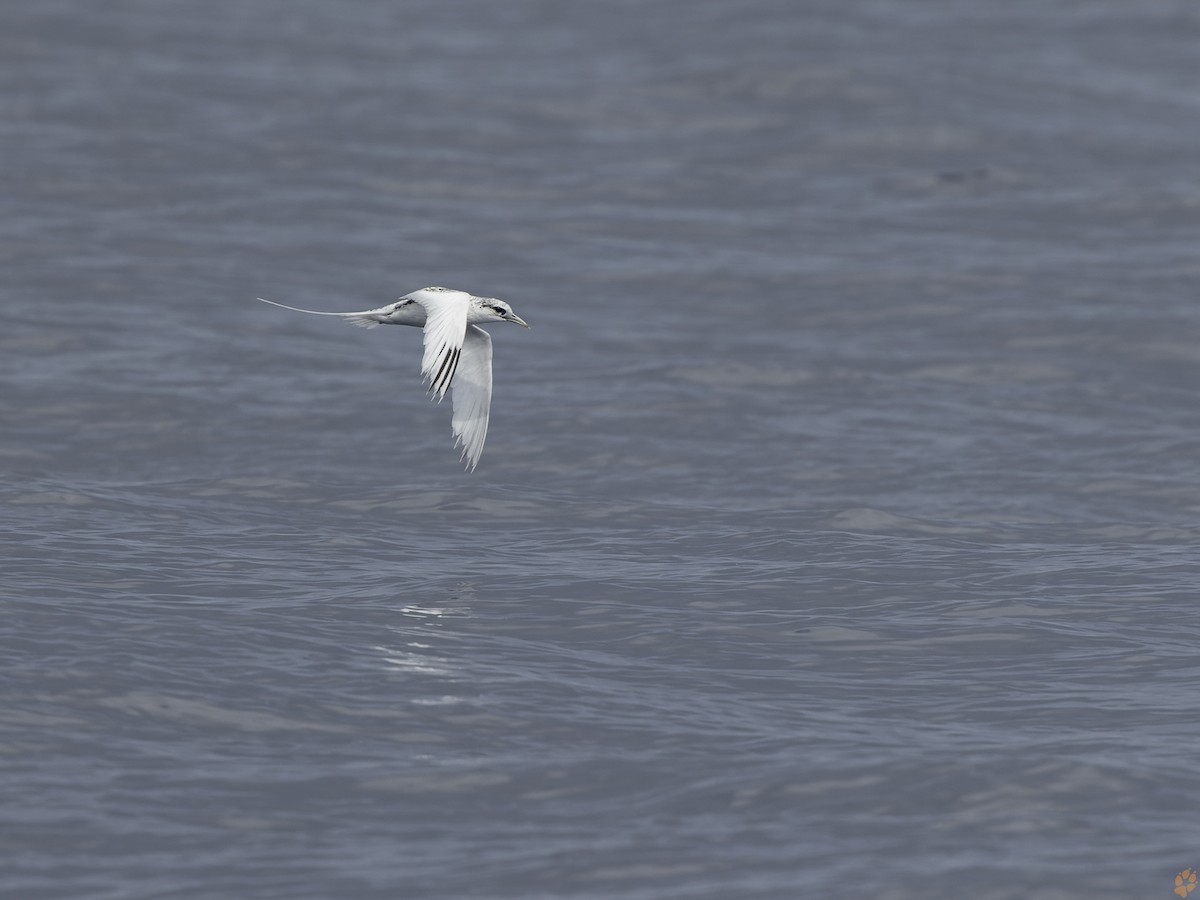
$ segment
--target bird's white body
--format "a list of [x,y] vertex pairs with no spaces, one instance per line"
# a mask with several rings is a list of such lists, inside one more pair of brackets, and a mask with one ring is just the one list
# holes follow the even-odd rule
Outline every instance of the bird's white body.
[[513,312],[508,304],[494,298],[478,297],[466,292],[439,287],[428,287],[413,292],[386,306],[366,311],[342,313],[300,309],[260,298],[264,302],[290,310],[319,315],[336,316],[361,327],[372,328],[382,324],[408,325],[425,329],[422,374],[428,381],[431,394],[440,401],[451,387],[453,404],[452,429],[458,443],[463,445],[463,458],[471,471],[478,465],[488,428],[492,387],[492,352],[490,335],[477,325],[490,322],[511,322],[528,328],[527,323]]

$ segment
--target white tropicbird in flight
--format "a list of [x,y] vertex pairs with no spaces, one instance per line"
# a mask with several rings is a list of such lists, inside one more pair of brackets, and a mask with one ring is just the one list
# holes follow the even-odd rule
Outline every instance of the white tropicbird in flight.
[[513,312],[508,304],[495,298],[477,297],[463,291],[434,286],[417,290],[384,307],[358,312],[323,312],[296,308],[261,298],[262,302],[305,313],[340,317],[352,324],[367,328],[388,324],[422,327],[424,331],[422,374],[428,381],[430,394],[440,402],[449,388],[453,387],[452,429],[469,469],[474,470],[481,456],[488,427],[492,389],[492,351],[490,335],[477,325],[492,322],[510,322],[529,328],[528,324]]

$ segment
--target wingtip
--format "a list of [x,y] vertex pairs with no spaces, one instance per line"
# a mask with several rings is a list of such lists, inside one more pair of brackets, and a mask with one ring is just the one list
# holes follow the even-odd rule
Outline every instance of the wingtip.
[[473,474],[480,460],[482,451],[480,448],[479,454],[473,456],[469,455],[469,449],[463,442],[462,435],[456,435],[454,447],[457,448],[461,445],[463,449],[460,455],[460,463],[464,463],[465,471]]

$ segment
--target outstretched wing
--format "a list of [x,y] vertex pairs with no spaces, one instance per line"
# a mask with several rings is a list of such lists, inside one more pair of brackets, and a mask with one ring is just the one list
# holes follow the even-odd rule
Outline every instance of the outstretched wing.
[[426,322],[424,328],[424,350],[422,362],[422,375],[429,381],[430,391],[437,400],[442,400],[453,379],[460,360],[466,330],[470,295],[453,290],[438,294],[421,291],[409,296],[426,310]]
[[367,328],[374,328],[383,323],[386,316],[394,310],[397,304],[393,304],[376,309],[357,312],[329,312],[308,310],[289,306],[262,298],[257,298],[262,302],[286,309],[310,314],[339,317],[354,325]]
[[452,426],[457,445],[461,443],[463,448],[462,459],[466,460],[469,468],[473,471],[481,456],[488,428],[492,387],[492,344],[488,332],[471,324],[466,329],[452,394],[453,409]]

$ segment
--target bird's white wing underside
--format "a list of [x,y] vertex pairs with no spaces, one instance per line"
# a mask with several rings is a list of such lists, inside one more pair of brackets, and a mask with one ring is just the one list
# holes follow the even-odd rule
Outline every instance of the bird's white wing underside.
[[470,324],[466,329],[452,390],[453,413],[452,426],[457,446],[460,442],[463,447],[462,457],[473,471],[482,453],[489,422],[492,387],[492,343],[488,332]]
[[467,324],[469,296],[456,292],[442,296],[426,294],[413,299],[426,310],[426,322],[424,328],[424,348],[421,373],[430,382],[430,390],[436,399],[441,400],[450,386],[460,361]]

